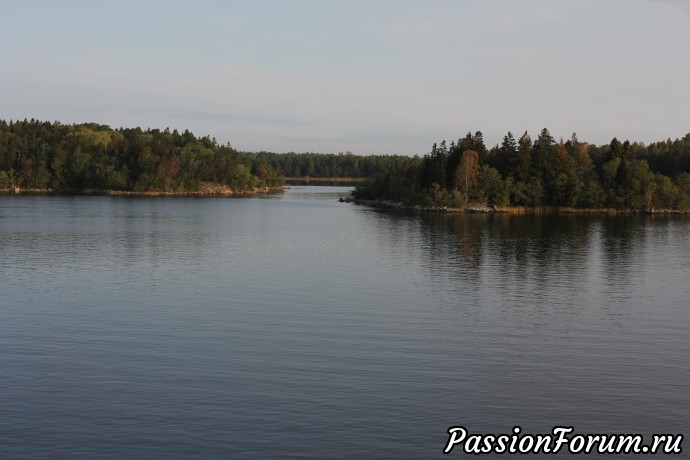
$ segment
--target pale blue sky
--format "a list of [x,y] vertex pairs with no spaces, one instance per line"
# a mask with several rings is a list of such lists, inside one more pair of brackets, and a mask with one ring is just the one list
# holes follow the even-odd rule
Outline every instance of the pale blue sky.
[[569,137],[574,130],[582,140],[602,144],[614,137],[647,142],[679,137],[690,131],[690,0],[493,0],[415,1],[388,0],[306,1],[113,1],[64,1],[0,0],[0,119],[34,118],[71,123],[93,121],[113,126],[187,129],[244,150],[425,154],[434,141],[457,139],[470,130],[482,130],[489,145],[497,143],[508,130],[519,135],[526,130],[535,135],[546,126],[555,137]]

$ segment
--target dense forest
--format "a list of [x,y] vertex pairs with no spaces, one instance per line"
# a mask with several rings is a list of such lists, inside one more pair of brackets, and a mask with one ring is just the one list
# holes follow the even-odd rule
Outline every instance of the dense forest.
[[183,192],[197,191],[206,183],[226,186],[235,191],[249,191],[261,187],[274,187],[282,184],[282,177],[263,159],[239,153],[228,145],[223,146],[207,136],[198,138],[189,132],[149,129],[112,129],[107,126],[91,123],[70,125],[33,120],[27,121],[0,121],[0,189],[46,189],[71,192],[109,190]]
[[304,153],[238,152],[229,145],[220,145],[210,137],[197,137],[187,131],[130,128],[112,129],[108,126],[91,123],[70,125],[33,120],[0,121],[0,190],[20,188],[72,192],[115,190],[144,192],[149,191],[176,192],[182,193],[199,190],[203,183],[223,185],[238,191],[252,190],[259,187],[274,187],[282,184],[283,176],[297,178],[366,178],[378,173],[397,171],[415,164],[420,159],[394,155],[355,155],[350,152],[338,154]]
[[356,155],[350,152],[335,154],[311,153],[283,153],[260,152],[246,154],[261,161],[265,161],[274,169],[285,177],[298,178],[366,178],[378,173],[390,172],[406,168],[416,163],[418,159],[400,155]]
[[510,132],[505,135],[501,144],[489,149],[485,145],[481,131],[470,133],[456,142],[434,144],[430,153],[403,168],[378,174],[355,189],[353,196],[357,199],[391,200],[409,205],[440,206],[463,208],[473,205],[542,207],[547,206],[585,208],[646,209],[690,209],[690,134],[674,141],[668,140],[647,145],[614,139],[609,144],[598,146],[580,141],[574,133],[568,141],[557,141],[544,128],[534,142],[526,131],[518,140]]
[[283,177],[370,178],[354,190],[356,199],[390,200],[410,205],[465,207],[476,204],[504,206],[640,209],[690,209],[690,133],[681,139],[663,141],[647,145],[614,139],[608,144],[598,146],[580,141],[574,133],[568,140],[556,141],[545,128],[534,141],[526,131],[518,140],[509,131],[501,144],[488,150],[481,132],[470,133],[456,142],[434,144],[430,153],[421,158],[405,156],[303,153],[238,152],[229,145],[220,145],[210,137],[197,137],[188,131],[129,128],[116,129],[92,123],[70,125],[32,120],[0,122],[0,189],[36,189],[73,192],[112,190],[144,192],[153,191],[180,193],[198,191],[205,184],[218,184],[240,192],[282,185]]

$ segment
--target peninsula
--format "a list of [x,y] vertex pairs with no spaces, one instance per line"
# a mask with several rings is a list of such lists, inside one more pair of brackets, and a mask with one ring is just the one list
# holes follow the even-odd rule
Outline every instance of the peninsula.
[[638,212],[655,213],[687,213],[690,208],[690,134],[674,141],[668,140],[647,145],[614,139],[608,144],[599,146],[580,141],[574,133],[570,139],[556,141],[547,129],[543,129],[534,142],[526,131],[518,140],[508,131],[500,145],[487,150],[481,132],[470,133],[449,145],[444,141],[433,145],[431,152],[406,167],[377,174],[353,190],[352,201],[380,206],[414,208],[425,210],[453,212],[571,212],[594,213]]
[[112,129],[108,126],[91,123],[69,125],[58,122],[51,123],[32,119],[21,121],[0,121],[0,189],[9,192],[47,192],[128,195],[228,195],[261,193],[282,190],[283,178],[265,160],[238,152],[229,145],[220,145],[210,137],[197,137],[188,131],[129,128]]

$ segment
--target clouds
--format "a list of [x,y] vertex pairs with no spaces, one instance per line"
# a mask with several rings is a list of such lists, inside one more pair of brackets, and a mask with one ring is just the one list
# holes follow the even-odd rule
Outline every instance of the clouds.
[[452,17],[443,16],[427,13],[426,17],[391,21],[373,24],[373,28],[384,32],[394,38],[404,40],[428,40],[447,39],[457,35],[492,30],[532,27],[555,23],[564,19],[566,13],[551,8],[541,7],[529,7],[529,3],[521,3],[522,7],[515,9],[515,3],[511,6],[506,3],[504,8],[478,11],[459,11]]
[[271,125],[295,127],[309,126],[310,124],[300,120],[295,119],[267,116],[254,116],[238,113],[209,112],[189,110],[182,108],[162,108],[152,111],[139,111],[138,114],[149,116],[161,116],[170,119],[183,121],[237,123],[248,123],[262,125]]
[[690,14],[690,3],[686,0],[644,0],[644,1],[656,4],[664,4],[676,7],[681,9]]

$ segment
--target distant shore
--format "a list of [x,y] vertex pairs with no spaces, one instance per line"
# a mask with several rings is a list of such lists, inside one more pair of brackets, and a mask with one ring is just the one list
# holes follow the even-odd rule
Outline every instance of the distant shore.
[[327,186],[355,186],[362,183],[367,179],[363,178],[340,177],[285,177],[284,179],[286,184],[291,185],[304,185]]
[[367,178],[343,177],[310,177],[286,177],[284,178],[286,182],[298,181],[301,182],[364,182]]
[[463,214],[503,214],[526,215],[568,214],[591,215],[629,215],[633,214],[656,215],[690,215],[690,209],[685,210],[673,209],[626,209],[604,208],[585,208],[545,206],[539,207],[509,206],[486,206],[480,204],[459,208],[440,206],[407,205],[401,202],[381,200],[367,200],[343,198],[339,201],[374,207],[391,209],[410,210],[433,213]]

